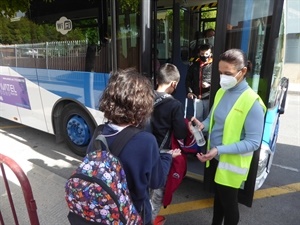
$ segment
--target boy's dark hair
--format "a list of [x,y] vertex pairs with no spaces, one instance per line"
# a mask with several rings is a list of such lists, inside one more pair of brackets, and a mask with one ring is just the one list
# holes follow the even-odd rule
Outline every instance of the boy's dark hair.
[[179,82],[180,78],[180,74],[176,66],[172,64],[168,63],[164,63],[160,68],[157,77],[157,84],[159,85],[164,84],[168,84],[173,81]]
[[131,124],[135,126],[144,126],[147,120],[151,115],[153,109],[154,99],[154,93],[153,88],[150,82],[146,77],[139,74],[135,68],[129,68],[124,70],[119,70],[111,74],[108,85],[106,87],[100,100],[100,105],[99,109],[104,113],[104,117],[110,121],[115,124]]
[[201,44],[198,49],[198,51],[206,51],[212,48],[213,47],[209,44]]

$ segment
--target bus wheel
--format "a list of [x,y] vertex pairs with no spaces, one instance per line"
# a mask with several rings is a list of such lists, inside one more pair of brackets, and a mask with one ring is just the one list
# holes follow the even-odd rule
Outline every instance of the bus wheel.
[[75,103],[70,103],[63,109],[62,114],[62,130],[66,143],[71,150],[76,154],[80,156],[85,156],[87,147],[89,143],[95,129],[95,125],[91,119],[85,111]]

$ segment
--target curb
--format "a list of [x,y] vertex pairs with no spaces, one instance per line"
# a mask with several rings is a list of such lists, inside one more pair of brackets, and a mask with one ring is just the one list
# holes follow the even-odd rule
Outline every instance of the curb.
[[291,90],[286,93],[290,94],[295,95],[300,95],[300,91],[292,90]]
[[299,95],[300,93],[300,83],[290,83],[288,89],[288,94],[292,94]]

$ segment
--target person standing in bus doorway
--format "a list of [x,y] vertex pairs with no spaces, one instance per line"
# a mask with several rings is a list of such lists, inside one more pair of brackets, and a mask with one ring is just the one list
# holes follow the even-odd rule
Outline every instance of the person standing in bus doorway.
[[197,124],[199,128],[209,133],[209,136],[206,154],[199,153],[195,156],[202,162],[206,162],[206,181],[213,183],[215,192],[214,201],[212,225],[222,225],[224,219],[224,225],[235,225],[239,223],[238,193],[239,189],[243,187],[245,181],[247,180],[254,151],[258,150],[260,146],[263,134],[264,118],[266,108],[260,97],[250,88],[245,78],[251,67],[251,63],[247,61],[245,53],[239,49],[230,49],[220,55],[219,67],[221,88],[217,91],[211,111],[209,115],[202,123],[195,118],[190,119]]
[[208,29],[203,32],[204,36],[204,38],[205,38],[207,42],[206,43],[211,45],[213,49],[214,43],[215,30],[211,28],[210,28]]
[[[153,134],[156,138],[157,142],[160,147],[161,151],[169,151],[171,148],[171,138],[172,134],[176,139],[185,139],[187,134],[187,129],[186,124],[184,118],[184,111],[181,103],[176,99],[171,96],[171,95],[175,90],[180,79],[180,74],[176,66],[169,63],[164,63],[160,68],[157,75],[157,84],[158,86],[155,92],[155,98],[154,109],[151,118],[151,130]],[[157,216],[162,206],[165,189],[163,186],[162,188],[151,190],[152,218],[154,225],[163,224],[166,218],[159,216],[158,218]],[[173,150],[173,158],[178,156],[182,153],[177,150]],[[181,175],[180,179],[184,178]]]
[[185,82],[187,98],[192,99],[196,102],[196,118],[202,122],[207,116],[209,112],[209,102],[210,88],[212,68],[212,61],[213,63],[211,48],[210,44],[204,44],[199,46],[199,58],[196,59],[188,69]]
[[[108,84],[100,100],[99,109],[104,113],[104,117],[109,121],[104,126],[102,133],[106,138],[109,147],[121,131],[128,126],[134,126],[142,129],[145,125],[153,110],[154,97],[153,88],[150,81],[146,77],[141,75],[134,68],[130,68],[112,73]],[[161,154],[155,137],[147,131],[140,131],[131,138],[126,144],[119,156],[119,159],[125,171],[129,191],[136,208],[143,217],[145,225],[152,225],[152,210],[150,200],[149,189],[157,189],[164,186],[170,167],[173,150]],[[98,134],[96,130],[86,152],[93,151],[93,144]]]
[[153,73],[158,73],[159,69],[161,65],[160,66],[160,61],[158,60],[158,56],[159,52],[158,49],[152,49],[152,69]]

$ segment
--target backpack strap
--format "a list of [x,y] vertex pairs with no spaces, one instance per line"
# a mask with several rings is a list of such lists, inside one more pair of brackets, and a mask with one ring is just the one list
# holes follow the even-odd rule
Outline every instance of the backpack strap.
[[102,133],[102,131],[104,127],[104,125],[100,125],[98,131],[100,132],[99,133],[95,139],[94,144],[95,149],[102,150],[101,142],[103,144],[106,150],[110,151],[113,155],[118,156],[120,156],[119,155],[124,147],[131,138],[136,134],[141,131],[140,129],[132,126],[129,126],[125,128],[118,134],[113,142],[109,147],[108,145],[105,137]]
[[131,138],[136,134],[141,131],[141,130],[137,128],[132,126],[127,126],[129,127],[124,128],[117,136],[113,142],[110,147],[112,154],[116,156],[119,156],[124,147]]
[[100,134],[95,138],[95,146],[97,150],[102,150],[102,148],[101,144],[104,144],[106,150],[107,149],[109,151],[110,151],[108,146],[107,141],[104,135]]
[[[154,102],[153,106],[154,108],[163,103],[173,99],[173,96],[169,94],[166,93],[160,96],[156,96]],[[143,129],[149,132],[149,133],[153,133],[152,131],[151,118],[148,118],[150,119],[146,121],[145,129]]]
[[[162,150],[162,149],[166,142],[169,136],[170,131],[167,131],[167,132],[160,146],[160,150]],[[161,151],[161,152],[162,152],[163,151]]]
[[[173,99],[173,96],[169,94],[166,93],[166,94],[160,96],[155,99],[154,104],[154,108],[159,105]],[[159,148],[160,148],[162,154],[163,153],[167,151],[163,150],[162,149],[166,142],[169,136],[170,132],[171,131],[167,131],[167,132]],[[151,129],[152,131],[152,128]]]

